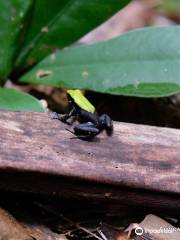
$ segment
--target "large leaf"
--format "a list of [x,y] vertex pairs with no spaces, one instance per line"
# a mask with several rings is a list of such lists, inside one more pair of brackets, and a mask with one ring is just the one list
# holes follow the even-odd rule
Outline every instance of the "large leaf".
[[100,24],[120,9],[130,2],[130,0],[93,0],[89,1],[81,0],[55,0],[51,1],[47,0],[36,0],[32,17],[32,23],[28,34],[22,51],[17,59],[16,66],[23,64],[27,56],[29,56],[26,62],[31,63],[40,59],[56,48],[62,48],[72,43],[91,30]]
[[0,3],[1,14],[0,15],[0,81],[4,80],[10,72],[12,68],[16,52],[20,45],[21,44],[19,40],[20,32],[22,31],[23,27],[24,18],[31,4],[31,0],[1,0]]
[[22,92],[19,92],[13,89],[4,88],[0,88],[0,109],[15,111],[29,111],[44,112],[44,110],[42,106],[37,99],[36,99],[30,95],[27,94]]
[[103,92],[113,94],[149,97],[169,95],[180,91],[180,27],[158,27],[156,28],[147,28],[129,32],[111,40],[87,46],[83,46],[66,49],[48,57],[31,70],[26,75],[22,77],[21,81],[26,82],[46,84],[53,86],[62,86],[70,88],[87,89],[99,92]]

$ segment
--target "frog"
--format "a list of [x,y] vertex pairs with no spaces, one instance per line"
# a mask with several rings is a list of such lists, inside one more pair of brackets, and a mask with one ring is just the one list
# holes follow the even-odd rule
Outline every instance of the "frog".
[[75,126],[74,125],[73,131],[66,129],[69,131],[79,138],[86,140],[88,140],[92,139],[104,130],[106,130],[107,134],[111,136],[113,129],[113,122],[109,115],[105,113],[100,115],[98,114],[95,108],[90,102],[83,94],[81,90],[75,89],[77,90],[71,89],[67,91],[68,97],[68,101],[71,109],[70,112],[62,116],[59,114],[55,113],[54,118],[56,118],[60,120],[65,123],[68,123],[68,119],[72,117],[80,123]]

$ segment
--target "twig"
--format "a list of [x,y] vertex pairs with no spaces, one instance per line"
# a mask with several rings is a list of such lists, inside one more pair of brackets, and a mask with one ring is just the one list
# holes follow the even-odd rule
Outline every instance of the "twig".
[[63,214],[59,213],[58,213],[51,208],[53,207],[50,207],[38,202],[34,203],[39,206],[40,207],[41,207],[48,212],[50,212],[54,214],[64,220],[76,227],[76,228],[85,232],[99,240],[108,240],[103,238],[102,238],[98,236],[97,235],[86,228],[81,226],[81,225],[78,224],[73,222],[72,220],[64,216]]
[[103,239],[104,240],[109,240],[107,238],[101,230],[97,230],[97,231]]

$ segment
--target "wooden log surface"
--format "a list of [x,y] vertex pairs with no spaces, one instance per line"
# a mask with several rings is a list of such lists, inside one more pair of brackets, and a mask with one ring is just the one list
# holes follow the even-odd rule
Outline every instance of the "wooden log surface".
[[[125,192],[124,201],[128,195],[131,199],[135,197],[141,198],[141,193],[137,196],[136,190],[145,190],[148,198],[152,203],[157,201],[151,195],[152,190],[157,192],[156,197],[161,203],[161,194],[168,194],[165,207],[175,198],[175,204],[179,204],[177,200],[180,192],[180,130],[148,126],[114,122],[114,132],[112,136],[108,136],[104,133],[98,135],[94,141],[90,142],[81,140],[77,138],[72,139],[72,134],[66,130],[69,126],[51,118],[48,113],[37,113],[5,112],[1,111],[0,116],[0,132],[1,136],[0,151],[0,188],[18,190],[22,188],[26,191],[33,192],[35,187],[38,192],[52,192],[62,194],[81,194],[80,181],[84,187],[83,192],[84,196],[97,195],[102,194],[106,197],[112,197],[111,188],[117,193],[113,197],[117,199],[122,197]],[[173,192],[173,196],[168,195]]]

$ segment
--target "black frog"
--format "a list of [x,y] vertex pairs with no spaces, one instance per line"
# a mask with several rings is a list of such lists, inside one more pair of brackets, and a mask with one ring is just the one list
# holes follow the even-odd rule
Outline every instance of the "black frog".
[[72,117],[79,121],[79,124],[74,127],[74,132],[71,131],[67,129],[69,131],[76,135],[78,137],[84,139],[92,139],[101,132],[101,131],[106,130],[109,135],[112,133],[113,129],[113,124],[111,118],[106,114],[98,115],[98,113],[96,112],[94,107],[84,96],[80,90],[68,90],[69,103],[71,107],[71,111],[67,114],[61,117],[58,113],[55,117],[64,122],[67,122],[68,119]]

